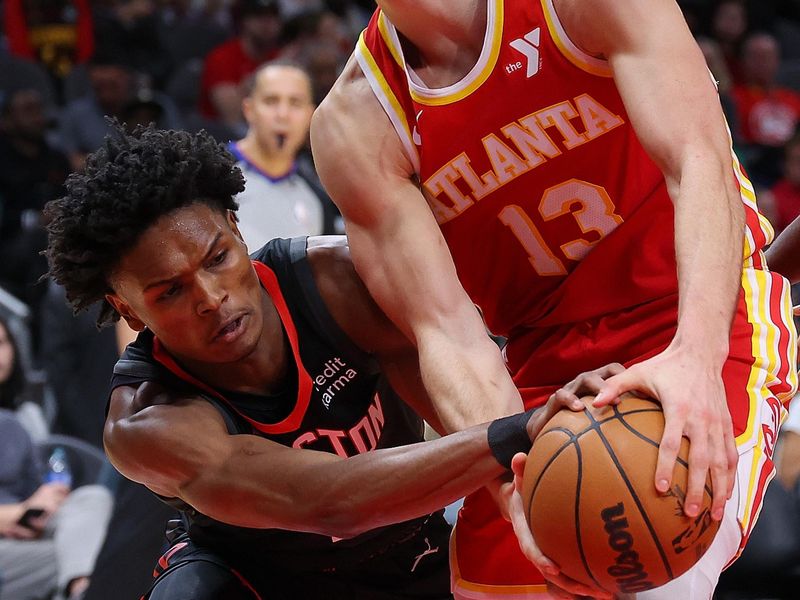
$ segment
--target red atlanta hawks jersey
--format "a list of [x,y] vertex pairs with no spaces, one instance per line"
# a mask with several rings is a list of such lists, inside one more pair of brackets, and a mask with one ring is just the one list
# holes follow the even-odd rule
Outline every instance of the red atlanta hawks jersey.
[[[377,10],[357,44],[356,59],[393,125],[419,177],[421,187],[449,245],[461,282],[495,333],[513,336],[515,329],[573,323],[642,304],[677,292],[673,209],[662,173],[646,154],[636,136],[606,62],[583,52],[566,36],[550,0],[488,0],[488,21],[482,52],[473,69],[460,82],[443,89],[427,89],[405,60],[397,31],[384,14]],[[746,264],[760,266],[759,250],[773,234],[768,222],[758,215],[751,186],[733,155],[731,176],[736,178],[747,212]]]

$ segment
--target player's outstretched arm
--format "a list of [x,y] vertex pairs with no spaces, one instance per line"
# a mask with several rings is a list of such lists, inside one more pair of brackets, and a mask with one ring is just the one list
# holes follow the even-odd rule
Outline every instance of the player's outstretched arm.
[[394,130],[355,62],[351,60],[334,89],[315,114],[312,124],[312,141],[316,164],[323,182],[345,218],[352,256],[356,269],[380,307],[418,349],[422,377],[443,426],[450,432],[522,410],[521,399],[507,372],[498,349],[487,336],[477,311],[460,285],[449,251],[433,216],[414,178],[413,169]]
[[783,275],[793,284],[800,282],[800,246],[800,218],[797,218],[776,238],[766,252],[767,263],[770,269]]
[[721,374],[728,352],[729,334],[740,285],[743,255],[744,211],[735,178],[729,136],[715,88],[700,51],[690,33],[677,4],[672,0],[558,0],[556,6],[569,34],[583,50],[607,58],[632,123],[644,147],[663,172],[675,207],[676,250],[680,296],[677,334],[668,348],[661,354],[608,381],[602,392],[608,402],[629,389],[639,389],[661,400],[667,421],[655,476],[656,488],[667,491],[682,434],[691,439],[689,484],[685,511],[691,516],[697,515],[707,474],[711,473],[714,491],[712,515],[719,520],[734,481],[737,454]]
[[493,445],[489,444],[488,425],[481,425],[432,441],[391,449],[379,450],[344,459],[329,453],[289,448],[252,435],[229,435],[217,410],[203,399],[177,396],[156,383],[144,383],[137,388],[122,386],[113,390],[104,438],[108,458],[124,475],[167,497],[179,497],[207,516],[235,525],[259,528],[279,528],[347,538],[370,529],[427,514],[473,491],[505,471],[499,460],[509,462],[515,450],[524,449],[531,426],[535,429],[545,424],[541,417],[532,426],[528,418],[510,417],[494,427]]

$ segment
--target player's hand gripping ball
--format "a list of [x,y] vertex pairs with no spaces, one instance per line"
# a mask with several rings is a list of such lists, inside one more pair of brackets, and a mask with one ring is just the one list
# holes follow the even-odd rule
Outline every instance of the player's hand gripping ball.
[[533,536],[541,551],[558,565],[564,574],[580,582],[616,593],[628,594],[655,588],[681,575],[699,560],[711,544],[720,524],[711,518],[711,483],[707,482],[700,512],[696,519],[685,516],[683,506],[688,476],[688,441],[684,439],[678,458],[670,491],[660,495],[653,484],[660,440],[664,429],[664,417],[659,402],[627,395],[619,405],[596,409],[589,406],[594,397],[583,398],[588,408],[581,413],[563,409],[548,422],[537,437],[527,460],[523,484],[523,501]]

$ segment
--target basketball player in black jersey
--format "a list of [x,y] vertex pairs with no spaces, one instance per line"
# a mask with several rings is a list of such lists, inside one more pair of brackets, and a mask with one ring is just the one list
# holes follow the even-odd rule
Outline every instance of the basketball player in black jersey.
[[[106,452],[119,470],[183,511],[183,519],[169,535],[172,545],[157,567],[160,574],[147,597],[155,599],[357,599],[444,598],[450,596],[447,554],[449,530],[438,509],[504,473],[515,453],[518,465],[533,436],[556,409],[583,407],[574,395],[561,395],[537,413],[513,416],[424,443],[420,414],[436,427],[438,422],[420,379],[416,349],[377,308],[352,267],[344,238],[275,240],[249,257],[236,225],[234,195],[242,189],[242,178],[231,156],[207,135],[146,129],[127,135],[119,130],[89,160],[85,173],[70,176],[65,197],[48,205],[50,275],[63,285],[75,310],[101,302],[100,325],[121,317],[140,334],[115,367],[105,433]],[[416,410],[412,413],[397,394]]]

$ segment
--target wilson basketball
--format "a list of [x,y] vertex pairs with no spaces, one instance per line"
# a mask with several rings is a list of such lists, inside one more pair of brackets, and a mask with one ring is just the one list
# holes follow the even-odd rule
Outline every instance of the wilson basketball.
[[657,401],[627,396],[619,405],[576,412],[564,409],[552,418],[537,437],[527,460],[523,488],[523,498],[529,523],[536,542],[544,554],[560,566],[564,574],[580,582],[616,593],[634,593],[660,586],[688,570],[706,552],[720,524],[710,518],[711,486],[707,483],[700,514],[695,518],[685,517],[683,510],[688,474],[688,442],[684,439],[674,473],[671,491],[662,495],[655,490],[654,481],[659,442],[664,428],[663,412]]

